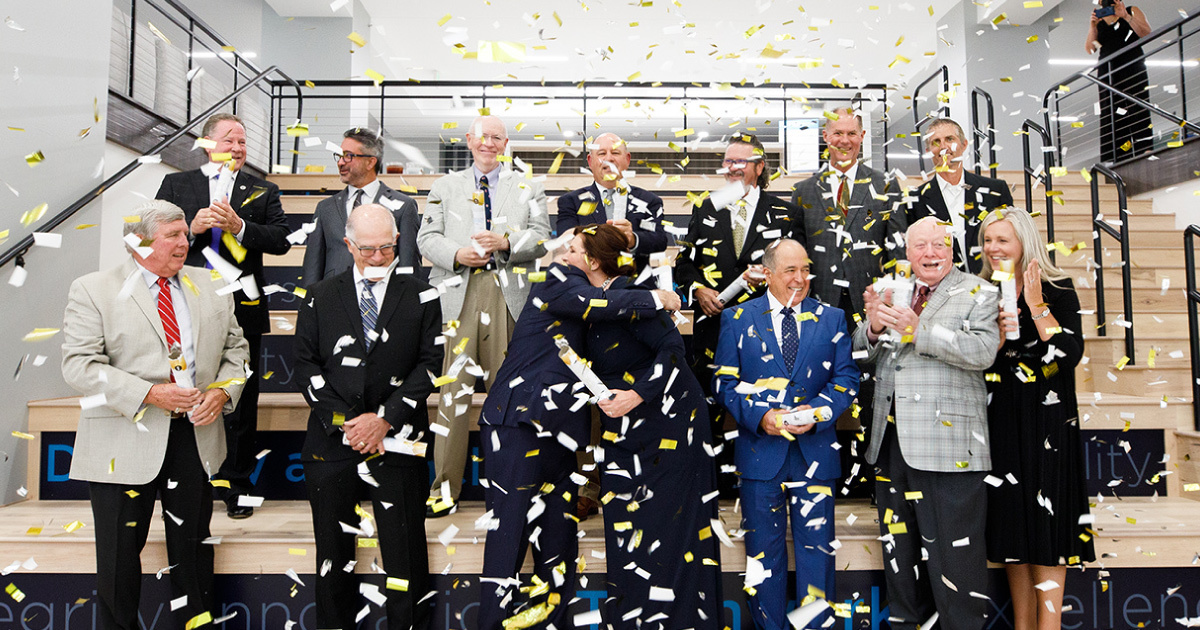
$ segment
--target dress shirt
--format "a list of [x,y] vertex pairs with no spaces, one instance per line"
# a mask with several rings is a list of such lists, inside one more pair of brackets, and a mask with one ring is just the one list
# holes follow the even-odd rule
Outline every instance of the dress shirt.
[[[238,172],[234,172],[227,190],[218,190],[219,182],[219,173],[224,163],[209,162],[200,167],[203,174],[208,178],[209,182],[210,198],[215,201],[218,200],[224,200],[228,202],[232,195],[233,189],[236,183]],[[238,242],[242,243],[246,228],[245,222],[243,219],[241,230],[235,236]],[[235,214],[238,208],[234,208]]]
[[363,190],[363,205],[373,203],[379,191],[381,183],[377,178],[360,189],[351,185],[347,185],[348,198],[346,204],[347,217],[353,209],[354,205],[354,199],[358,190]]
[[[192,383],[195,383],[195,362],[194,341],[191,324],[190,312],[178,275],[168,278],[168,282],[171,287],[171,299],[177,325],[179,330],[183,356],[187,364],[188,373]],[[135,262],[150,293],[157,312],[157,306],[159,294],[158,280],[159,276],[147,269],[135,260]]]
[[[618,218],[615,213],[617,208],[621,208],[621,214],[620,218],[628,220],[627,213],[629,198],[628,196],[619,192],[620,187],[615,185],[612,189],[606,189],[597,181],[595,185],[599,195],[597,203],[603,206],[603,211],[607,220],[613,220]],[[612,196],[612,205],[604,205],[604,198],[607,190],[611,190]],[[634,246],[630,249],[636,249],[639,242],[639,235],[634,233]]]
[[827,167],[829,173],[827,176],[827,183],[833,196],[832,201],[835,206],[838,202],[838,193],[842,175],[846,176],[847,195],[848,199],[852,196],[854,183],[857,175],[857,171],[859,163],[856,160],[844,173],[836,169],[831,162]]
[[[383,277],[376,281],[371,286],[371,291],[375,298],[378,311],[382,313],[383,302],[386,292],[387,284],[394,271],[394,264],[388,266]],[[363,281],[369,279],[359,271],[357,265],[352,265],[356,296],[356,302],[361,300]]]
[[[778,346],[782,349],[783,345],[782,329],[784,317],[781,311],[785,306],[768,289],[767,294],[773,331],[777,341]],[[801,328],[801,322],[798,316],[800,315],[802,303],[798,303],[791,307],[794,312],[792,316],[796,320],[797,328],[797,337],[800,338]]]
[[[493,223],[494,228],[497,212],[496,195],[498,190],[501,171],[502,166],[498,165],[491,171],[485,174],[479,170],[478,166],[473,164],[472,168],[473,180],[476,190],[482,190],[479,186],[479,182],[481,178],[486,177],[488,182],[489,190],[489,194],[492,203]],[[475,232],[480,232],[487,231],[486,224],[486,213],[483,205],[475,205],[473,213]]]
[[950,217],[956,247],[963,262],[970,260],[970,245],[965,242],[965,229],[966,225],[965,212],[965,192],[963,176],[961,174],[959,184],[955,185],[948,183],[940,174],[935,177]]
[[[745,237],[748,241],[750,237],[750,227],[753,223],[753,219],[760,195],[760,189],[758,186],[748,188],[742,199],[746,205],[746,212]],[[728,206],[731,227],[736,229],[737,215],[738,211],[737,200]]]

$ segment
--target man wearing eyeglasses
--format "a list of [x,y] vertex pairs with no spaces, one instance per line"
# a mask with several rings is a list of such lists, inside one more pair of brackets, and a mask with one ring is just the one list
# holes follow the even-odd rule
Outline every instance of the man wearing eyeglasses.
[[396,258],[398,268],[420,274],[421,260],[416,241],[419,224],[417,205],[414,199],[391,188],[377,177],[382,171],[384,144],[381,137],[368,129],[356,127],[345,131],[340,152],[334,154],[340,179],[347,187],[317,204],[314,214],[316,228],[307,240],[303,265],[303,283],[308,286],[350,267],[353,261],[343,243],[345,223],[350,212],[361,205],[374,203],[388,207],[394,215],[398,229]]
[[470,407],[477,376],[483,376],[488,389],[503,361],[515,323],[531,289],[527,274],[545,252],[543,242],[549,238],[549,220],[543,185],[500,167],[508,139],[504,123],[495,116],[480,116],[473,121],[465,137],[474,159],[472,167],[440,178],[431,187],[418,237],[419,250],[432,264],[429,281],[440,290],[446,353],[441,377],[446,381],[440,392],[435,443],[435,476],[430,493],[428,515],[435,518],[451,514],[461,489],[467,457]]
[[[187,264],[200,267],[237,267],[239,278],[224,277],[227,283],[239,282],[242,288],[235,293],[235,315],[249,346],[250,368],[256,372],[247,380],[238,407],[224,417],[227,455],[213,482],[217,496],[226,503],[228,517],[236,519],[249,518],[255,509],[240,500],[254,488],[250,478],[256,466],[257,409],[262,335],[270,330],[267,302],[258,289],[263,286],[263,254],[283,255],[290,249],[289,228],[276,185],[244,172],[246,157],[246,132],[241,120],[232,114],[218,113],[206,120],[202,133],[209,162],[199,169],[166,175],[155,198],[174,203],[184,211],[190,230]],[[225,261],[214,266],[208,257],[215,257]]]
[[[766,277],[762,263],[765,250],[769,244],[782,238],[792,238],[800,209],[766,192],[770,179],[768,156],[761,141],[754,135],[735,132],[726,148],[721,170],[728,185],[741,186],[744,195],[721,208],[715,207],[711,197],[705,199],[693,212],[676,266],[676,281],[694,313],[690,363],[707,396],[712,399],[713,365],[720,329],[721,311],[762,294]],[[750,287],[724,302],[719,295],[739,278]],[[709,416],[719,423],[714,435],[722,435],[724,418],[720,406],[712,405]]]

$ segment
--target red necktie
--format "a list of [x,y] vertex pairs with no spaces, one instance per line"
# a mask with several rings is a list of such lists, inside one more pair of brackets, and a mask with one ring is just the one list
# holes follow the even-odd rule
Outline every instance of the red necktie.
[[839,176],[840,181],[837,195],[839,208],[843,213],[843,217],[848,216],[849,197],[846,188],[846,175],[844,174]]
[[911,307],[914,312],[919,316],[925,307],[930,293],[930,286],[922,284],[918,288]]
[[[171,293],[171,288],[167,278],[159,277],[158,282],[159,287],[158,304],[158,310],[163,327],[169,351],[174,347],[181,347],[180,334],[175,314]],[[173,373],[171,373],[171,382],[175,381]]]

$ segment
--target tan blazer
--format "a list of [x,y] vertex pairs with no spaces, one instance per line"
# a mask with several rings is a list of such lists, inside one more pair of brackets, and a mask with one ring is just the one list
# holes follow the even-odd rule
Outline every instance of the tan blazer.
[[[419,250],[433,264],[428,283],[446,289],[441,297],[443,323],[459,319],[466,291],[468,276],[474,269],[458,265],[455,261],[456,250],[469,245],[474,230],[474,209],[479,206],[472,200],[477,187],[473,179],[474,168],[470,168],[440,177],[431,187],[417,239]],[[544,189],[541,183],[528,180],[509,170],[503,170],[493,197],[493,232],[504,234],[510,242],[510,251],[497,253],[494,257],[501,286],[510,315],[515,321],[523,308],[531,285],[525,273],[517,273],[518,269],[532,270],[536,260],[545,254],[543,243],[549,236],[549,220]],[[462,282],[453,287],[442,284],[455,276],[461,277]]]
[[[135,485],[151,482],[160,471],[167,448],[171,418],[164,410],[148,405],[138,422],[133,421],[152,385],[169,382],[168,348],[155,301],[132,257],[120,266],[82,276],[72,283],[64,316],[63,375],[66,382],[85,396],[104,393],[107,404],[82,411],[75,441],[70,477],[79,480]],[[197,387],[203,390],[210,384],[246,376],[243,367],[249,358],[247,343],[236,320],[232,296],[215,294],[225,283],[213,280],[208,269],[185,266],[179,275],[191,281],[182,285],[191,318]],[[203,466],[210,475],[215,473],[226,456],[223,423],[218,421],[195,428],[196,442]],[[240,397],[243,384],[226,385],[231,398],[223,412],[230,413]],[[119,295],[133,273],[127,298]]]

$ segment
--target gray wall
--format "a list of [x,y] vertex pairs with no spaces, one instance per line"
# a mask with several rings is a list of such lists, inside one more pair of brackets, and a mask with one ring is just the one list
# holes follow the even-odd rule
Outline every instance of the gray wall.
[[[10,229],[10,236],[0,248],[8,247],[30,232],[17,221],[22,213],[43,202],[49,203],[48,219],[100,182],[92,177],[104,155],[111,1],[83,0],[59,0],[52,11],[37,3],[10,4],[4,12],[26,30],[0,29],[0,57],[4,62],[0,119],[5,127],[0,145],[0,179],[21,193],[15,197],[6,186],[0,186],[0,206],[4,211],[0,229]],[[62,249],[35,248],[26,258],[29,278],[21,289],[7,285],[13,264],[0,268],[0,373],[0,399],[5,403],[0,414],[0,502],[8,503],[18,499],[17,489],[26,484],[25,474],[27,442],[11,436],[12,431],[27,429],[27,401],[75,394],[62,382],[60,370],[62,334],[38,343],[22,342],[22,336],[36,328],[60,328],[70,279],[97,269],[100,228],[71,229],[78,224],[99,223],[99,204],[94,204],[56,231],[64,236]],[[16,380],[12,375],[23,355],[48,357],[40,368],[27,364]],[[40,149],[47,159],[32,169],[25,164],[24,155]],[[98,99],[100,123],[93,120],[93,99]],[[12,80],[12,66],[18,67],[20,82]],[[80,130],[91,126],[91,133],[81,140]],[[25,128],[24,132],[8,131],[7,126]]]

